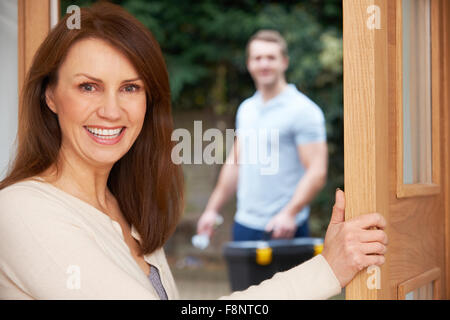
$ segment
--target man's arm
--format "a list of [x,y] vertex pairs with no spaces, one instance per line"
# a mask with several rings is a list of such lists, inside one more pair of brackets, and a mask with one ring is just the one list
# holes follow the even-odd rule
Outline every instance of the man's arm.
[[220,211],[224,205],[233,195],[236,191],[238,178],[238,161],[239,147],[237,138],[224,164],[221,169],[217,183],[210,197],[205,210],[199,220],[197,226],[197,234],[206,234],[210,237],[212,236],[215,222]]
[[298,145],[298,152],[300,160],[305,168],[305,173],[298,183],[293,196],[289,202],[266,226],[266,231],[273,231],[273,238],[292,238],[295,233],[297,227],[295,223],[295,216],[302,208],[312,201],[318,192],[322,189],[326,182],[328,162],[327,142],[319,142],[313,143]]

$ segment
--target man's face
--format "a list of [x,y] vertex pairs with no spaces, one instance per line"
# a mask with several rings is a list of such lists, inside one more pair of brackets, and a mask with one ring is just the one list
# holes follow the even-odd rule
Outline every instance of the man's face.
[[272,42],[260,40],[255,40],[250,43],[247,62],[247,67],[257,87],[270,87],[276,85],[279,81],[284,80],[284,74],[288,66],[288,58],[283,55],[279,44]]

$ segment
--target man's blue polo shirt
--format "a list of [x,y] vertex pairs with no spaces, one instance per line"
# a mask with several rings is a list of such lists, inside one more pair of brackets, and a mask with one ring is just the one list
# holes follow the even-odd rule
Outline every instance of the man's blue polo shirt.
[[[242,102],[238,109],[236,119],[236,132],[239,142],[239,170],[237,196],[237,212],[235,216],[236,222],[253,229],[263,230],[271,218],[279,212],[291,199],[298,183],[304,174],[305,169],[300,160],[297,149],[298,145],[326,141],[325,119],[322,110],[292,84],[288,84],[279,95],[264,103],[261,95],[258,91],[251,97]],[[301,224],[309,218],[309,206],[305,206],[296,216],[297,225]]]

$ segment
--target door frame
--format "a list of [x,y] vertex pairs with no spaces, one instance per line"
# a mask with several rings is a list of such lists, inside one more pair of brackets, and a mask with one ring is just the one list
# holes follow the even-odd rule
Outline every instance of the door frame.
[[18,82],[19,93],[20,91],[21,93],[26,73],[32,63],[32,59],[37,49],[50,30],[50,0],[31,1],[29,0],[18,0]]
[[[344,160],[346,203],[346,219],[350,219],[365,213],[376,212],[383,214],[389,222],[389,193],[392,191],[390,177],[397,170],[389,165],[390,161],[388,138],[389,132],[389,119],[395,115],[397,102],[396,97],[396,1],[388,0],[343,0],[344,95]],[[450,242],[450,165],[448,159],[450,159],[450,105],[449,96],[450,86],[449,81],[450,77],[449,60],[450,8],[449,1],[433,0],[439,2],[443,10],[440,10],[440,38],[443,45],[439,48],[444,70],[440,79],[440,87],[441,113],[443,128],[441,139],[441,148],[445,161],[441,162],[441,172],[443,177],[440,191],[444,194],[445,216],[445,266],[442,277],[444,291],[442,297],[450,297],[450,258],[449,254]],[[365,269],[359,273],[346,288],[346,299],[381,299],[392,298],[392,295],[384,297],[381,290],[369,289],[367,282],[371,273]],[[380,269],[380,286],[385,288],[389,287],[389,267],[387,262]],[[370,24],[370,18],[379,19],[379,23]],[[389,249],[386,258],[388,262],[390,257]],[[386,231],[389,235],[389,224]]]
[[[18,88],[19,98],[18,115],[21,115],[21,107],[22,103],[21,98],[21,94],[26,74],[26,73],[31,65],[34,54],[51,29],[52,26],[58,22],[60,14],[60,0],[41,0],[37,1],[33,0],[18,0]],[[19,126],[20,124],[20,117],[19,119]]]

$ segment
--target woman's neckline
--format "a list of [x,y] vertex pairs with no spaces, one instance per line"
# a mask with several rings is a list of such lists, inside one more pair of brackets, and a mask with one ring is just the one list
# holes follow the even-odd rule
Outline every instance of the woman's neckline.
[[[109,215],[93,206],[87,202],[61,189],[46,181],[41,177],[35,176],[23,181],[24,182],[34,182],[40,184],[45,187],[62,196],[72,201],[75,201],[87,208],[96,213],[96,216],[101,216],[104,221],[108,221],[110,223],[116,223],[120,226],[119,220],[112,219]],[[131,224],[130,227],[131,232],[131,236],[139,242],[142,240],[137,230],[133,224]]]
[[[102,211],[93,206],[87,202],[61,189],[46,181],[41,177],[35,176],[21,182],[29,182],[41,184],[43,186],[50,189],[54,192],[59,194],[73,201],[76,201],[82,205],[90,209],[95,212],[97,216],[103,216],[105,220],[111,223],[115,222],[119,224],[119,222],[113,219],[108,215]],[[145,261],[151,265],[153,265],[159,269],[160,269],[159,263],[153,259],[153,255],[144,254],[143,258],[144,256]],[[140,240],[140,236],[137,231],[133,225],[131,225],[131,236],[139,242]],[[123,240],[125,244],[125,240],[123,239]],[[148,276],[143,272],[147,277]]]
[[92,205],[86,201],[79,198],[69,193],[47,181],[41,177],[37,176],[33,177],[28,180],[24,180],[24,182],[28,181],[40,183],[41,184],[64,196],[65,197],[78,202],[96,212],[108,220],[112,222],[113,221],[118,222],[110,217],[110,216],[101,210]]

